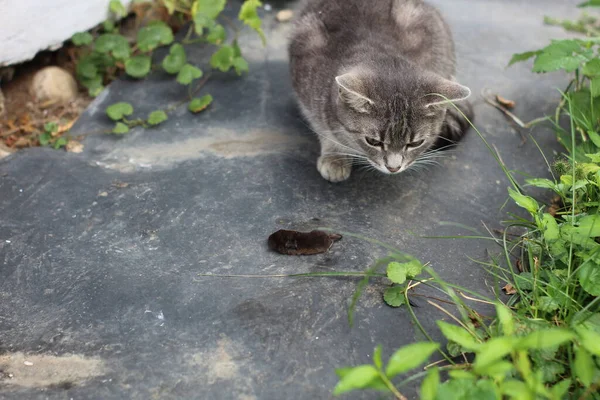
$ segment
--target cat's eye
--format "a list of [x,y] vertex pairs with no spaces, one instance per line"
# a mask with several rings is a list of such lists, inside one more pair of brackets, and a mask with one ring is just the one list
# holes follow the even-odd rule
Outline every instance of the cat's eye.
[[421,146],[425,141],[426,140],[420,140],[418,141],[417,141],[410,143],[406,145],[409,148],[416,148]]
[[383,147],[383,142],[380,141],[369,137],[365,137],[365,141],[371,146],[376,147]]

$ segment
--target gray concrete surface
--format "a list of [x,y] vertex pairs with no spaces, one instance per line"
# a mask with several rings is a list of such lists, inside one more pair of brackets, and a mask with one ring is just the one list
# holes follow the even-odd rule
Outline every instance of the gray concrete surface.
[[[488,290],[489,277],[467,257],[485,258],[486,243],[480,241],[419,239],[416,235],[468,234],[463,229],[439,224],[445,220],[482,230],[482,222],[499,227],[508,182],[474,131],[436,167],[424,173],[391,177],[356,171],[348,182],[333,185],[323,180],[314,167],[319,147],[295,109],[287,67],[285,36],[290,26],[273,21],[277,8],[294,6],[277,1],[265,16],[268,45],[264,49],[255,35],[244,35],[242,43],[252,71],[242,78],[215,72],[203,92],[212,94],[216,101],[206,112],[194,116],[181,106],[157,129],[137,129],[123,138],[94,133],[110,126],[103,109],[115,101],[131,101],[139,116],[183,99],[187,90],[159,72],[143,82],[117,81],[101,94],[77,123],[75,133],[90,133],[80,156],[41,148],[23,151],[0,161],[0,367],[0,399],[133,399],[172,398],[238,400],[328,399],[337,380],[334,368],[368,362],[374,346],[383,343],[385,355],[400,346],[422,338],[405,309],[393,309],[382,304],[382,285],[372,284],[358,303],[355,326],[350,328],[345,314],[357,281],[353,279],[282,279],[200,278],[199,273],[236,274],[271,274],[343,270],[362,271],[385,251],[360,240],[346,237],[327,254],[308,257],[288,257],[268,252],[265,239],[276,229],[325,226],[383,240],[431,264],[445,279],[482,291]],[[460,81],[474,89],[477,123],[509,168],[541,176],[549,173],[532,140],[521,146],[521,138],[500,113],[482,102],[478,95],[484,86],[518,102],[515,112],[527,120],[551,111],[566,80],[561,74],[534,76],[526,64],[505,69],[512,53],[538,48],[564,32],[542,25],[544,13],[556,16],[578,15],[572,1],[436,0],[456,34]],[[443,317],[423,301],[415,298],[421,323],[436,336],[435,320]],[[549,157],[559,147],[551,131],[540,127],[532,133]],[[199,65],[206,65],[208,49],[188,48],[189,58]],[[402,389],[410,398],[417,396],[415,386]],[[348,398],[374,398],[373,393],[358,393]]]

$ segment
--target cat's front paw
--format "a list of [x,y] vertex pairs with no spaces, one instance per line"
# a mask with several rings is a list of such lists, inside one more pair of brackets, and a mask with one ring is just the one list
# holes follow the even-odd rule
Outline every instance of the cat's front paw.
[[317,168],[323,178],[331,182],[340,182],[346,180],[350,177],[352,167],[350,162],[344,158],[328,156],[320,156],[317,162]]

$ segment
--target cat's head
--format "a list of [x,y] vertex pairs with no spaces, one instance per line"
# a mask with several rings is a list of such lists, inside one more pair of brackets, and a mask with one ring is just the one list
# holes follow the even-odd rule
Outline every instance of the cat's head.
[[336,132],[338,138],[355,151],[358,159],[369,163],[374,167],[384,173],[400,173],[414,164],[438,139],[450,103],[466,99],[471,93],[467,87],[432,73],[419,73],[412,71],[406,74],[375,74],[367,70],[355,69],[335,77],[334,87],[332,92],[337,121],[341,125]]

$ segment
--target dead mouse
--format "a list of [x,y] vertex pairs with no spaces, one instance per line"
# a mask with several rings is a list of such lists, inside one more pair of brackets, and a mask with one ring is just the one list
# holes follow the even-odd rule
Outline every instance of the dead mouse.
[[342,235],[329,233],[323,231],[315,230],[308,232],[303,232],[288,230],[279,230],[268,237],[268,245],[271,250],[276,251],[282,254],[291,255],[310,255],[323,253],[329,250],[333,243],[341,239]]

